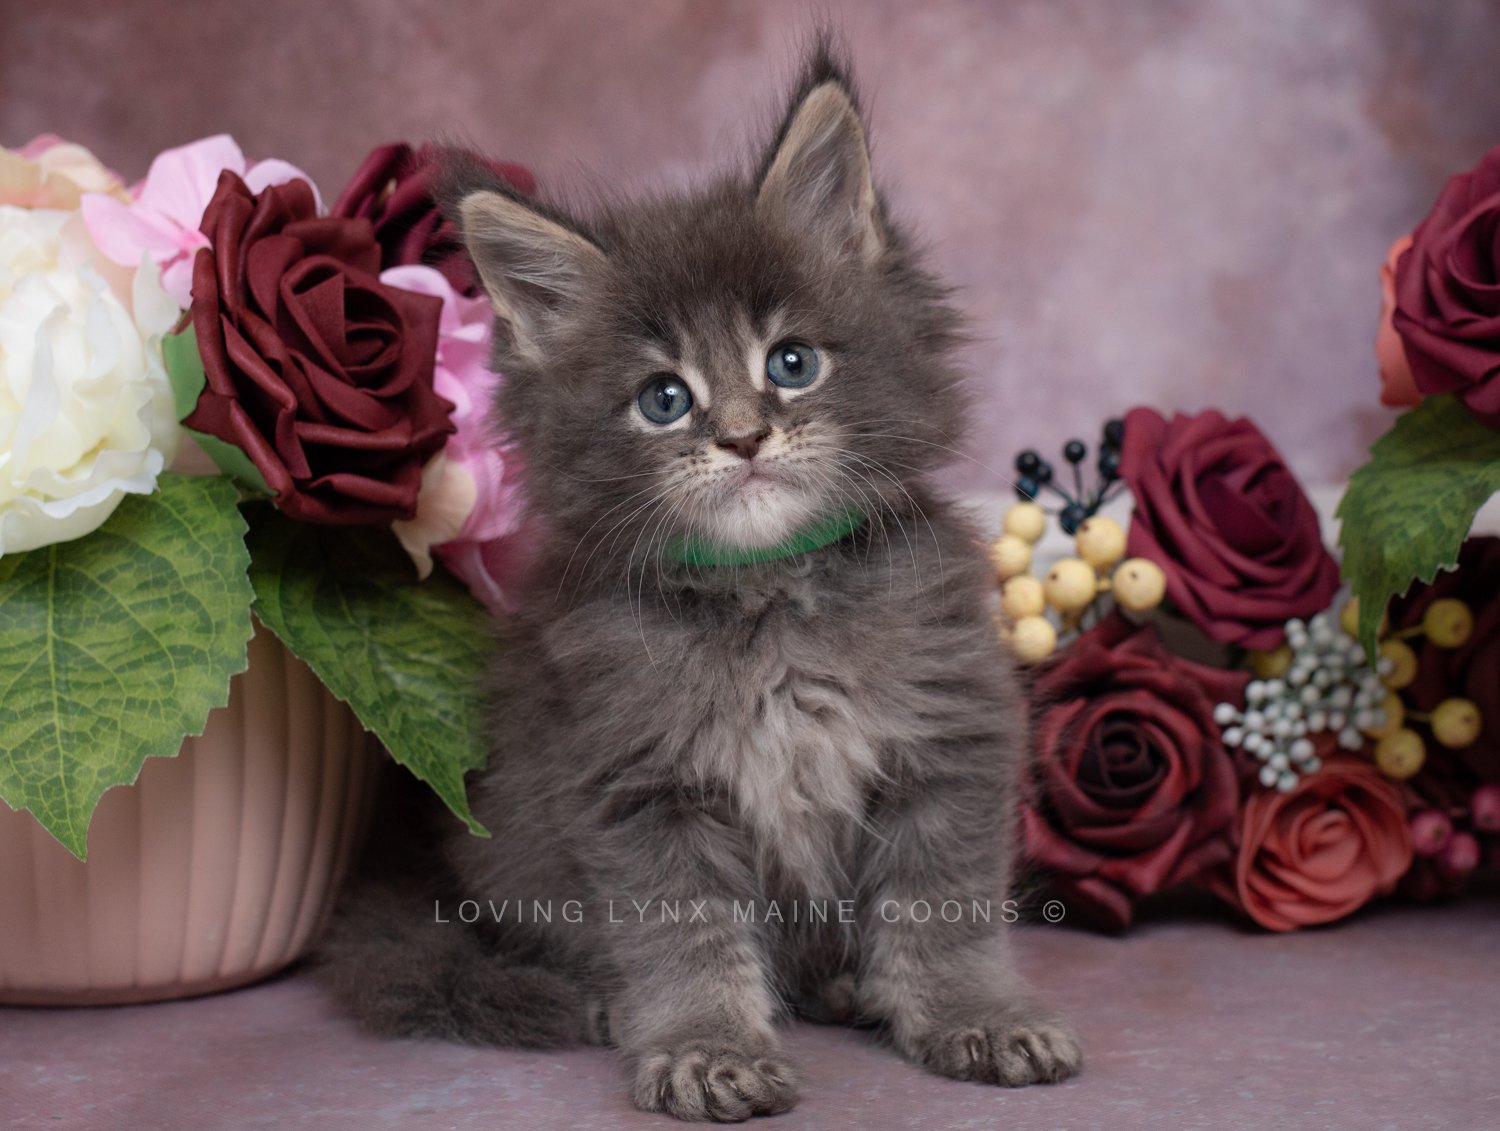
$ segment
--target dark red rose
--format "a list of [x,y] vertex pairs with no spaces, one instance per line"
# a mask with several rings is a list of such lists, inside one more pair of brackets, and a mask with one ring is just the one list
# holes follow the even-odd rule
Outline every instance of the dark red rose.
[[1424,638],[1407,640],[1418,656],[1417,679],[1400,693],[1408,706],[1427,713],[1448,697],[1466,698],[1478,705],[1483,723],[1479,738],[1468,747],[1450,751],[1423,734],[1428,753],[1421,770],[1406,783],[1424,802],[1445,809],[1466,805],[1475,787],[1486,782],[1500,783],[1500,537],[1470,538],[1461,549],[1456,570],[1440,573],[1430,585],[1415,586],[1409,594],[1392,602],[1389,614],[1393,631],[1418,626],[1431,602],[1445,597],[1463,600],[1474,614],[1474,629],[1466,642],[1456,649],[1443,649]]
[[1128,535],[1128,553],[1155,561],[1166,573],[1168,599],[1215,641],[1257,649],[1274,649],[1283,639],[1285,621],[1326,610],[1339,585],[1338,565],[1323,544],[1318,515],[1279,454],[1254,424],[1243,418],[1231,421],[1215,411],[1167,420],[1152,409],[1136,408],[1127,415],[1120,471],[1136,500]]
[[1023,829],[1027,859],[1046,870],[1068,907],[1112,929],[1129,926],[1138,899],[1186,880],[1230,857],[1228,833],[1235,816],[1239,795],[1235,769],[1224,749],[1212,713],[1218,702],[1241,703],[1248,675],[1198,665],[1168,654],[1152,627],[1137,628],[1115,616],[1082,636],[1041,672],[1033,688],[1036,764],[1023,796]]
[[1332,922],[1351,914],[1377,895],[1390,893],[1413,862],[1405,799],[1397,786],[1380,775],[1368,758],[1340,754],[1330,738],[1319,743],[1326,760],[1320,771],[1303,777],[1291,792],[1250,787],[1239,819],[1235,860],[1203,877],[1205,886],[1265,928],[1276,931]]
[[[473,298],[479,290],[477,275],[456,227],[445,219],[432,196],[432,179],[444,150],[427,144],[414,151],[409,145],[397,143],[376,148],[367,157],[331,209],[332,216],[368,219],[374,225],[375,237],[381,249],[381,268],[419,264],[437,267],[455,289]],[[533,195],[537,187],[531,173],[520,165],[482,161],[496,174],[522,194]]]
[[380,256],[368,221],[317,217],[312,188],[298,179],[253,195],[238,175],[224,171],[201,224],[212,246],[199,251],[194,264],[191,315],[208,382],[186,424],[245,450],[286,513],[301,520],[340,524],[377,524],[414,516],[424,461],[444,446],[452,405],[432,390],[441,301],[380,283]]
[[1449,178],[1430,214],[1412,233],[1412,245],[1396,262],[1394,327],[1404,343],[1406,357],[1418,389],[1425,394],[1453,393],[1480,421],[1500,429],[1500,147],[1494,148],[1469,172]]

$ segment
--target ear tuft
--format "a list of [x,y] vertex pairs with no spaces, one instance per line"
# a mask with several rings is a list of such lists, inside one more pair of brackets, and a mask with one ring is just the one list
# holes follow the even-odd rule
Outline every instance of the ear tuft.
[[873,184],[866,133],[848,72],[828,33],[820,33],[775,140],[762,163],[759,177],[758,206],[783,213],[796,225],[831,244],[836,251],[869,260],[876,259],[888,244],[882,206]]
[[516,353],[536,360],[540,355],[539,342],[547,327],[580,292],[587,273],[605,258],[598,246],[563,216],[516,192],[483,163],[457,156],[446,162],[435,186],[435,195],[446,214],[456,222],[500,323]]

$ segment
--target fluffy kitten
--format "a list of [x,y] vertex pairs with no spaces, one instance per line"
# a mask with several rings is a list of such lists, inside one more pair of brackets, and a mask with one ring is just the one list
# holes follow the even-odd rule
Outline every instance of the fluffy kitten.
[[[1026,740],[1022,713],[985,604],[991,576],[974,534],[925,483],[963,423],[954,313],[874,191],[864,129],[845,70],[819,46],[758,169],[690,195],[630,203],[584,221],[518,196],[481,168],[455,167],[446,194],[497,311],[497,368],[508,375],[498,416],[526,457],[532,496],[551,532],[525,613],[506,629],[493,669],[492,759],[471,794],[491,841],[456,832],[447,840],[448,881],[353,902],[326,949],[326,980],[348,1007],[377,1030],[500,1044],[614,1043],[627,1056],[635,1103],[684,1118],[732,1120],[789,1109],[798,1091],[776,1033],[783,1012],[879,1025],[902,1055],[945,1075],[1013,1086],[1065,1078],[1081,1063],[1070,1031],[1028,1001],[1012,967],[1002,923],[1012,858],[1012,804]],[[465,927],[454,912],[461,898],[506,921]]]

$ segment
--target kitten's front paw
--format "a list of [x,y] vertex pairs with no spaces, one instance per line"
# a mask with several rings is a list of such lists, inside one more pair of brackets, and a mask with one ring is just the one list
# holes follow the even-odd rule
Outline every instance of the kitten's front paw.
[[1057,1083],[1073,1075],[1081,1068],[1082,1054],[1070,1029],[1057,1021],[1023,1012],[999,1008],[989,1017],[977,1016],[934,1027],[911,1042],[911,1057],[936,1073],[954,1078],[1015,1087],[1038,1083]]
[[642,1058],[636,1069],[633,1090],[634,1101],[642,1110],[665,1112],[680,1119],[737,1122],[759,1115],[772,1115],[789,1110],[798,1099],[794,1077],[788,1065],[774,1049],[754,1052],[696,1042]]

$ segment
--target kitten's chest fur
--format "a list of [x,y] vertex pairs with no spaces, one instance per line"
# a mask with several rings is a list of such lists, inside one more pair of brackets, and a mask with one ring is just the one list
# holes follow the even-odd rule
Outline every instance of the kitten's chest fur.
[[835,896],[848,871],[844,859],[863,814],[868,789],[880,774],[881,727],[862,703],[863,691],[848,680],[784,655],[753,665],[747,674],[762,687],[739,711],[727,712],[716,720],[715,739],[698,748],[693,756],[701,773],[730,784],[736,813],[754,836],[760,868],[790,880],[809,894]]
[[733,810],[754,841],[758,864],[771,889],[790,886],[794,893],[835,898],[849,895],[850,854],[864,818],[869,791],[883,776],[883,755],[892,738],[891,696],[881,694],[886,675],[856,617],[831,612],[840,603],[835,595],[819,594],[811,578],[807,586],[747,597],[738,623],[720,627],[715,663],[722,669],[711,682],[730,693],[708,691],[702,740],[683,751],[693,772],[704,782],[725,784],[732,794]]
[[[611,591],[547,624],[538,650],[512,649],[501,675],[508,724],[484,791],[507,811],[521,795],[546,798],[552,826],[584,829],[578,814],[633,812],[652,798],[675,797],[734,828],[768,898],[856,898],[862,844],[883,832],[872,824],[872,802],[908,785],[942,743],[958,741],[985,724],[980,706],[1005,698],[1003,664],[980,599],[989,575],[981,557],[967,552],[969,538],[933,511],[943,557],[932,534],[925,546],[909,531],[916,553],[904,556],[857,540],[804,562],[691,575],[686,586],[626,600]],[[517,838],[534,835],[535,822],[515,826]],[[588,842],[569,846],[586,856]]]

